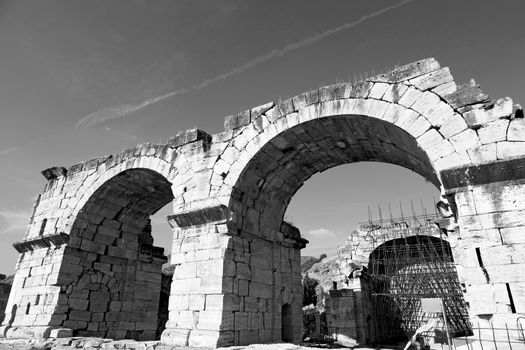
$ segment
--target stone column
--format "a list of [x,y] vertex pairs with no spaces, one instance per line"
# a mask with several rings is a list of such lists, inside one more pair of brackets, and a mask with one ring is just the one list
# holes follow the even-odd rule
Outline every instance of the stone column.
[[302,291],[299,250],[306,243],[289,227],[285,233],[279,233],[276,243],[246,232],[238,231],[230,220],[230,210],[223,205],[192,212],[170,216],[169,220],[174,230],[174,239],[171,264],[175,265],[169,305],[169,319],[161,338],[164,343],[185,346],[229,346],[282,341],[282,306],[288,304],[291,321],[291,342],[300,343],[302,336]]
[[171,263],[174,267],[174,271],[169,300],[169,319],[161,337],[162,341],[169,344],[184,346],[206,346],[213,347],[233,345],[234,314],[240,307],[239,297],[234,289],[233,281],[236,273],[233,255],[234,241],[227,222],[229,217],[228,208],[221,206],[167,217],[174,232],[174,238],[171,259]]
[[64,234],[34,238],[15,243],[14,246],[21,254],[16,266],[16,271],[10,295],[6,306],[4,319],[0,328],[0,337],[39,338],[69,336],[73,335],[71,329],[63,328],[62,324],[65,318],[63,313],[68,309],[61,297],[61,287],[56,284],[58,276],[63,263],[68,264],[76,264],[69,260],[65,253],[68,236]]

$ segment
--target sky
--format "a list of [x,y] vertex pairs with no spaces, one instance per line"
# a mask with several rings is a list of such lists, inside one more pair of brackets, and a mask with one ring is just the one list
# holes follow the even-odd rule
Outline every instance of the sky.
[[[222,130],[224,117],[273,100],[283,99],[324,85],[358,79],[427,57],[434,57],[444,66],[449,66],[457,82],[467,82],[473,77],[492,98],[511,96],[516,102],[525,101],[522,79],[525,71],[525,29],[522,16],[525,11],[525,2],[521,0],[484,1],[480,0],[408,0],[402,1],[380,0],[325,1],[290,0],[186,1],[118,0],[0,1],[0,179],[0,273],[12,273],[18,256],[11,243],[22,239],[34,199],[43,189],[46,181],[39,171],[52,166],[68,166],[94,157],[115,153],[142,142],[164,142],[179,131],[196,127],[213,134]],[[438,191],[418,175],[393,165],[361,163],[337,167],[312,177],[293,198],[286,215],[311,242],[303,254],[333,253],[360,221],[367,220],[367,207],[398,207],[401,199],[405,208],[422,200],[429,209]],[[169,206],[153,218],[155,239],[160,245],[169,246],[170,233],[164,218],[169,212]]]

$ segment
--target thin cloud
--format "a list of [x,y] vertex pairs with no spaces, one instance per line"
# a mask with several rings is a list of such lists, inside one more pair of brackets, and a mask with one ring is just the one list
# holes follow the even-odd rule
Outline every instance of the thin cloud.
[[16,147],[14,147],[4,150],[0,150],[0,156],[6,155],[17,151],[20,148]]
[[0,234],[4,234],[24,232],[29,224],[30,214],[26,211],[21,211],[6,209],[0,211]]
[[336,235],[336,234],[329,230],[324,228],[318,228],[320,229],[316,229],[308,231],[308,236],[320,238],[329,237],[335,237]]
[[145,100],[137,104],[127,104],[108,107],[85,116],[77,122],[76,127],[87,127],[110,120],[120,118],[144,108],[150,105],[177,95],[181,95],[200,90],[215,84],[221,81],[242,73],[247,70],[255,67],[272,59],[283,55],[287,53],[313,44],[327,37],[337,33],[354,27],[367,20],[371,19],[391,10],[395,9],[411,2],[415,0],[403,0],[403,1],[366,15],[355,21],[346,23],[337,27],[330,29],[281,48],[272,50],[266,54],[257,57],[225,73],[210,79],[205,80],[199,84],[173,91],[163,95]]
[[[24,148],[21,147],[14,147],[4,150],[0,150],[0,156],[6,155],[20,150]],[[25,145],[32,145],[48,139],[47,137],[42,137],[29,142]]]

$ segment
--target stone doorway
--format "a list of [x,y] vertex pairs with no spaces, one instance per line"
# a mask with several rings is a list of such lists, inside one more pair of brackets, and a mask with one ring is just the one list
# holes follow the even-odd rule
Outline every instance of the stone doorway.
[[285,342],[293,342],[294,339],[293,334],[293,323],[294,321],[292,315],[291,305],[290,304],[286,304],[282,306],[281,317],[282,315],[282,323],[281,327],[282,341]]

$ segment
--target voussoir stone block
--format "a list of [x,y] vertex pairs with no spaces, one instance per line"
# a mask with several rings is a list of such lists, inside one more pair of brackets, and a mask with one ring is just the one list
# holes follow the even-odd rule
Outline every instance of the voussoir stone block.
[[510,121],[509,127],[507,133],[507,140],[510,141],[525,141],[525,119],[521,118],[519,119],[514,119]]

